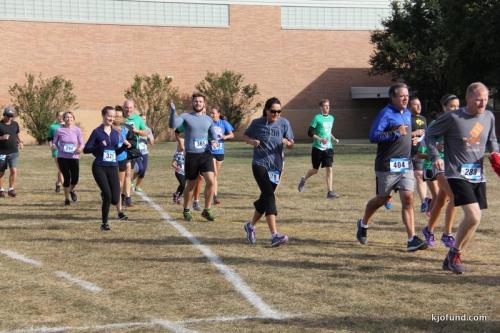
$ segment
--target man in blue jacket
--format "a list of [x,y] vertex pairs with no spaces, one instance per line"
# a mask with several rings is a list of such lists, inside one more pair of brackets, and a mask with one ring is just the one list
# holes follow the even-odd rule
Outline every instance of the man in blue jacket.
[[363,218],[357,221],[357,239],[362,244],[367,244],[367,231],[370,220],[377,210],[385,204],[393,190],[399,192],[402,205],[402,218],[408,235],[407,248],[409,252],[427,248],[427,244],[415,235],[413,199],[414,183],[413,168],[411,158],[411,113],[407,108],[409,98],[408,87],[403,83],[398,83],[391,86],[389,90],[390,103],[380,111],[374,122],[370,131],[370,141],[377,144],[377,153],[375,161],[376,185],[376,196],[369,200],[366,206]]

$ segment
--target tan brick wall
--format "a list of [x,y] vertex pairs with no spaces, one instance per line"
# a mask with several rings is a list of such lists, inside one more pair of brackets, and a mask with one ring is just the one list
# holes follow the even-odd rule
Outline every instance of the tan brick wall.
[[123,93],[135,74],[149,74],[157,72],[174,76],[174,82],[182,93],[189,94],[208,71],[234,70],[244,74],[247,82],[257,83],[263,100],[274,95],[281,99],[294,128],[304,127],[316,110],[317,101],[323,97],[333,98],[332,109],[338,109],[336,125],[342,124],[342,135],[348,137],[366,137],[365,129],[376,112],[372,106],[353,101],[350,97],[350,86],[357,85],[375,86],[388,84],[388,78],[367,76],[369,55],[372,51],[368,31],[334,31],[280,30],[280,8],[268,6],[230,6],[230,28],[189,28],[21,22],[0,21],[0,42],[3,47],[0,53],[0,104],[9,103],[8,87],[16,82],[23,82],[25,72],[42,73],[44,77],[61,74],[74,82],[80,110],[77,114],[87,133],[100,121],[99,110],[104,105],[114,105],[123,101]]

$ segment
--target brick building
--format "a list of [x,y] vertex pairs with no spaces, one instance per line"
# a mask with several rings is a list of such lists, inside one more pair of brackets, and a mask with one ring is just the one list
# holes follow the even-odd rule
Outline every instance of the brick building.
[[150,74],[156,72],[174,77],[174,84],[183,93],[189,94],[208,71],[217,72],[228,69],[243,73],[247,83],[257,83],[263,100],[272,96],[280,98],[284,105],[284,116],[290,120],[298,138],[306,138],[307,123],[317,111],[317,101],[322,98],[330,98],[336,119],[335,134],[341,138],[366,138],[371,122],[377,111],[387,100],[383,98],[390,81],[387,77],[372,77],[368,75],[368,61],[373,49],[369,41],[370,31],[380,27],[380,20],[390,14],[390,0],[343,1],[339,0],[295,1],[201,1],[135,0],[0,0],[0,105],[9,103],[8,87],[17,82],[23,82],[25,72],[42,73],[44,77],[60,74],[74,83],[79,105],[76,115],[87,135],[100,121],[99,110],[104,105],[114,105],[122,102],[124,90],[129,86],[135,74]]

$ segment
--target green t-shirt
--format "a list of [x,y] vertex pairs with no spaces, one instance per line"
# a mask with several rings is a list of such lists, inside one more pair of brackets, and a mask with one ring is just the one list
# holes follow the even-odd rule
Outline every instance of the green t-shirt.
[[321,143],[321,141],[315,139],[312,146],[321,150],[333,149],[333,146],[331,134],[333,126],[334,121],[334,117],[330,114],[326,116],[321,114],[317,114],[311,121],[310,126],[315,129],[315,134],[321,138],[325,138],[329,141],[325,144]]
[[[429,158],[425,158],[423,161],[423,168],[426,170],[432,170],[432,162]],[[424,145],[420,145],[418,148],[418,153],[427,154],[428,154],[428,151],[426,146]],[[444,153],[443,151],[439,151],[438,153],[441,159],[444,159]]]
[[[133,127],[133,129],[142,130],[146,130],[147,128],[143,118],[137,114],[133,114],[131,115],[125,119],[125,124]],[[137,144],[135,148],[139,148],[138,143],[139,145],[139,135],[136,134],[137,142]]]
[[[51,141],[52,141],[54,137],[57,130],[58,129],[61,127],[61,124],[57,122],[55,122],[51,124],[48,129],[48,140]],[[58,150],[54,150],[56,151],[52,151],[52,156],[53,158],[57,158],[58,156]]]

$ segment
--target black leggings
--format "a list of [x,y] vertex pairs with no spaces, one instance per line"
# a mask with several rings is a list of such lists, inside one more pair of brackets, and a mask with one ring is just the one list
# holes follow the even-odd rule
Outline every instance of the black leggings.
[[270,215],[277,215],[277,211],[275,197],[274,193],[277,186],[277,184],[275,184],[270,181],[267,169],[261,166],[256,165],[252,165],[252,169],[254,177],[259,187],[261,194],[258,200],[254,202],[254,206],[257,212],[261,214]]
[[79,179],[79,159],[61,158],[57,158],[57,162],[64,179],[63,187],[67,188],[71,185],[74,186],[78,183]]
[[118,171],[118,167],[116,166],[111,167],[99,166],[94,163],[92,166],[92,173],[96,182],[99,187],[101,191],[102,203],[102,223],[107,223],[111,204],[116,205],[118,204],[120,197],[120,187]]
[[175,171],[175,175],[179,183],[179,185],[176,192],[180,194],[178,195],[182,195],[184,191],[186,182],[185,175],[182,175],[176,172]]

